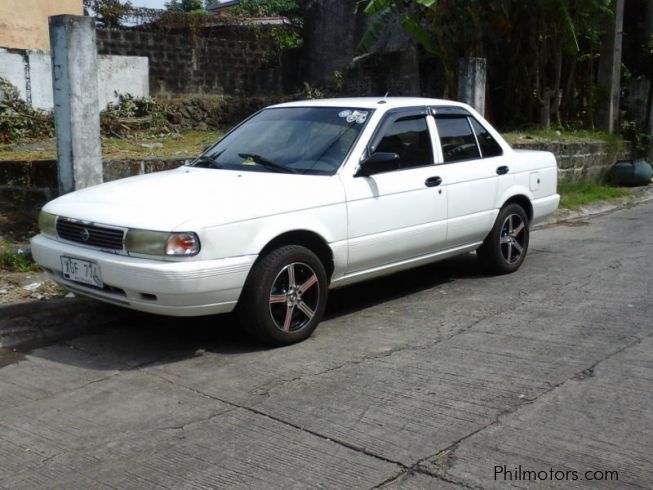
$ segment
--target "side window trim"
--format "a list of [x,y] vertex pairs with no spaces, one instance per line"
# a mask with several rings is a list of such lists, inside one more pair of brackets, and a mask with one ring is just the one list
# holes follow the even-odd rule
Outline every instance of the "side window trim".
[[473,135],[476,142],[476,145],[478,149],[480,157],[480,159],[484,159],[483,152],[483,151],[479,141],[478,136],[471,121],[471,115],[466,118],[467,123],[471,130]]
[[370,144],[368,144],[367,149],[368,155],[370,154],[370,150],[374,149],[375,151],[382,137],[383,132],[392,124],[401,118],[416,116],[426,116],[428,112],[426,107],[410,107],[408,108],[392,109],[386,112],[376,128],[370,139]]
[[427,124],[431,137],[431,143],[434,153],[434,165],[440,165],[445,163],[438,129],[433,115],[428,115],[426,119]]

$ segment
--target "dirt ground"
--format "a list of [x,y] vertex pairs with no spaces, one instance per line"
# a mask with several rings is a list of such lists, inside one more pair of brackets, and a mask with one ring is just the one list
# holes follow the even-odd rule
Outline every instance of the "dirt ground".
[[[52,297],[67,294],[64,290],[51,281],[47,279],[43,273],[37,271],[23,272],[17,272],[5,269],[0,266],[0,305],[33,300],[46,300]],[[23,209],[19,204],[6,201],[0,201],[0,253],[29,253],[29,238],[37,233],[37,210],[31,210]]]

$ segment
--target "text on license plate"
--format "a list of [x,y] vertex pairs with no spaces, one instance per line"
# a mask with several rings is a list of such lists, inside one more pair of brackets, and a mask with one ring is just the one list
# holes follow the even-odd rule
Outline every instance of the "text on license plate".
[[68,257],[61,257],[62,269],[62,274],[65,279],[90,285],[102,288],[103,284],[100,273],[100,269],[98,265],[92,262]]

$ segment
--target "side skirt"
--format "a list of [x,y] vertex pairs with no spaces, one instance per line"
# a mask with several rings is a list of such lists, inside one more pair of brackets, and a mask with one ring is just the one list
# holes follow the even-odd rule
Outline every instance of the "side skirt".
[[365,270],[347,274],[331,281],[330,289],[335,289],[344,286],[405,270],[417,267],[449,258],[458,255],[470,252],[475,250],[481,246],[482,242],[476,242],[469,244],[438,252],[408,259]]

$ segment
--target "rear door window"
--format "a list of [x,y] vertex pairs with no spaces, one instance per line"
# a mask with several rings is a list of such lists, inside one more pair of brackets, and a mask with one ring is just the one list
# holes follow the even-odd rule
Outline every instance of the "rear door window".
[[485,128],[477,121],[473,118],[469,118],[470,121],[476,135],[482,154],[482,158],[487,158],[499,156],[503,154],[503,151],[501,147]]

